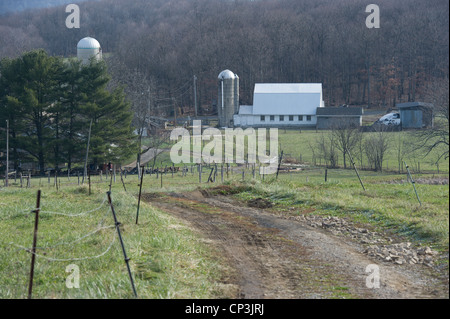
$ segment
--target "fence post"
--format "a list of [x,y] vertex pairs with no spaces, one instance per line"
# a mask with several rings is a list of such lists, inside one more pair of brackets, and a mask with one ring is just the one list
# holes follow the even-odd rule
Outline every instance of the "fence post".
[[409,170],[409,166],[404,162],[409,178],[412,184],[418,201],[421,207],[421,202],[418,195],[415,185],[415,181],[413,179]]
[[142,166],[141,178],[140,183],[139,193],[138,200],[137,212],[136,217],[136,224],[138,224],[139,211],[140,207],[140,203],[142,187],[143,182],[144,170],[144,166]]
[[40,206],[41,190],[38,190],[37,195],[36,210],[34,210],[35,216],[34,232],[33,239],[33,245],[31,253],[32,253],[30,276],[28,292],[28,299],[32,299],[32,294],[33,282],[34,272],[35,258],[37,239],[38,228],[39,216]]
[[349,151],[347,147],[346,150],[348,154],[352,164],[356,173],[360,183],[364,191],[366,191],[366,190],[363,183],[361,179],[355,163],[352,156]]
[[[110,178],[109,191],[111,191],[113,178],[113,173],[111,172],[108,173],[111,175]],[[108,168],[107,171],[109,170]]]
[[214,167],[213,167],[210,172],[207,182],[207,183],[212,182],[213,182],[212,175],[214,171]]
[[123,172],[121,167],[120,170],[120,176],[123,187],[125,191],[126,192],[127,192],[123,178]]
[[89,192],[89,197],[91,194],[91,172],[89,168],[88,172],[88,176]]
[[137,297],[137,293],[135,287],[129,264],[129,262],[130,258],[128,258],[126,252],[121,234],[120,229],[120,224],[117,220],[117,219],[111,199],[111,192],[107,192],[108,200],[110,205],[114,220],[119,239],[121,245],[124,258],[126,264],[129,277],[132,287],[133,292],[135,297]]
[[278,176],[281,164],[283,157],[283,149],[281,152],[281,156],[280,154],[277,170],[276,175],[276,179],[278,179]]

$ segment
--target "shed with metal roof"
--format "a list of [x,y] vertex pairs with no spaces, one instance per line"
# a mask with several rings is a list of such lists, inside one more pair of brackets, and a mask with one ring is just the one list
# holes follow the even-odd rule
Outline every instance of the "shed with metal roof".
[[401,125],[402,129],[413,129],[428,128],[433,126],[433,104],[422,102],[408,102],[395,105],[400,110],[400,115]]

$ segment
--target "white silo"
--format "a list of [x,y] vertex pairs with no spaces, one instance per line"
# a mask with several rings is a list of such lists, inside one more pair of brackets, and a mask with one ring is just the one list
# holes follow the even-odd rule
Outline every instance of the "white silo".
[[238,76],[229,70],[224,70],[219,74],[218,78],[219,82],[218,93],[218,109],[219,125],[222,127],[233,127],[233,115],[237,112],[238,108],[239,98],[239,80]]
[[100,44],[96,39],[89,37],[85,37],[78,42],[77,47],[77,55],[78,59],[82,61],[83,64],[88,64],[90,63],[90,59],[93,58],[98,61],[102,59],[102,50]]
[[235,74],[234,85],[234,114],[237,114],[239,111],[239,78],[237,74]]

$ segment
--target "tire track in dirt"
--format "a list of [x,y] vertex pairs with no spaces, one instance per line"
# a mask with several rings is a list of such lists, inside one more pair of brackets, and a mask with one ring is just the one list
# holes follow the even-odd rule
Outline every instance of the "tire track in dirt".
[[432,287],[433,283],[431,278],[425,276],[420,272],[407,270],[390,265],[380,265],[381,289],[371,289],[366,287],[366,279],[368,275],[365,271],[368,264],[378,264],[361,253],[362,249],[355,244],[296,221],[285,219],[260,209],[250,207],[227,196],[208,196],[206,192],[195,191],[190,193],[147,194],[142,197],[146,201],[183,221],[191,228],[196,230],[225,260],[227,264],[233,271],[224,275],[224,283],[238,286],[238,294],[224,297],[258,299],[323,298],[435,298],[440,296]]

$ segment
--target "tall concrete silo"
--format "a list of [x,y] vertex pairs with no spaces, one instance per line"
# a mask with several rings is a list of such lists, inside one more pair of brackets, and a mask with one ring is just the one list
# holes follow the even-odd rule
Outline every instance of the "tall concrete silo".
[[233,115],[238,112],[239,105],[239,80],[238,76],[229,70],[224,70],[219,74],[218,79],[218,106],[219,126],[224,127],[233,127]]
[[98,61],[102,59],[102,51],[101,47],[99,43],[96,39],[89,37],[85,37],[78,42],[77,47],[77,55],[78,59],[82,61],[83,64],[88,64],[90,63],[90,59],[93,58]]
[[234,87],[234,114],[238,114],[239,110],[239,78],[237,74],[235,74]]

